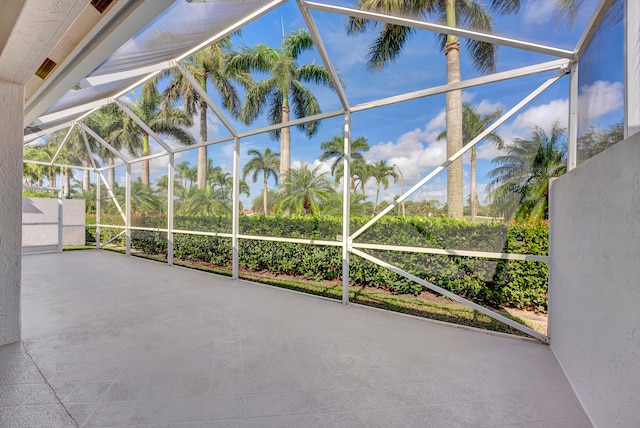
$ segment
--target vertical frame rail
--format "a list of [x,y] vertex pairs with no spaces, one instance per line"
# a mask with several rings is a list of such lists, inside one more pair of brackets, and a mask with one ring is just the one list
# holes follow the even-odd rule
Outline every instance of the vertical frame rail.
[[[101,217],[101,187],[102,185],[99,177],[97,177],[96,182],[96,230],[95,234],[96,240],[96,249],[101,249],[100,243],[101,243],[100,231]],[[98,175],[102,175],[101,172],[97,172]]]
[[571,64],[569,82],[569,110],[568,133],[568,160],[567,169],[570,170],[574,169],[577,165],[577,149],[578,127],[578,98],[579,84],[578,80],[579,74],[579,66],[578,62],[572,62]]
[[350,226],[350,168],[351,146],[351,113],[345,114],[344,131],[343,182],[343,214],[342,237],[342,304],[349,304],[349,256],[351,249]]
[[640,131],[640,99],[638,95],[640,92],[640,3],[636,0],[625,0],[624,23],[624,41],[625,45],[624,64],[625,68],[624,81],[625,106],[624,125],[624,140]]
[[130,257],[131,249],[131,188],[131,164],[127,162],[126,169],[126,174],[125,183],[126,187],[125,196],[125,223],[126,245],[126,255]]
[[167,179],[168,183],[167,188],[167,260],[168,265],[173,265],[174,249],[174,236],[173,232],[174,226],[174,200],[175,168],[174,164],[175,160],[174,152],[169,153],[168,172]]
[[232,279],[237,280],[239,277],[239,242],[238,238],[239,230],[239,204],[240,164],[240,138],[236,136],[234,140],[233,169],[233,187],[232,210]]
[[61,187],[58,191],[58,197],[57,195],[58,203],[58,228],[57,232],[58,236],[57,249],[58,252],[62,252],[63,248],[63,226],[64,228],[63,221],[63,192]]

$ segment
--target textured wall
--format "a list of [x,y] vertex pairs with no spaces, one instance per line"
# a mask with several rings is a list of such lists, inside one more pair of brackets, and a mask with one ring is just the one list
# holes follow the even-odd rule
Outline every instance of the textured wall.
[[577,395],[595,426],[604,427],[640,427],[640,133],[585,162],[553,183],[551,197],[549,328],[552,349],[563,368]]
[[20,286],[21,264],[21,210],[22,144],[23,110],[24,86],[0,80],[0,345],[20,340]]

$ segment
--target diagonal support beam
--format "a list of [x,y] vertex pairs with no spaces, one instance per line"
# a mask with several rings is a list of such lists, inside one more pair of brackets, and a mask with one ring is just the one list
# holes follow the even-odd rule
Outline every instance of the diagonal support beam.
[[86,133],[86,129],[88,129],[88,126],[85,130],[85,125],[82,123],[77,123],[81,126],[83,139],[86,151],[91,164],[91,166],[94,171],[97,170],[97,167],[91,150],[90,147]]
[[116,102],[120,108],[150,136],[164,148],[167,153],[171,153],[172,151],[171,147],[163,141],[164,140],[160,137],[143,121],[122,101],[118,99]]
[[[92,129],[82,122],[76,122],[82,129],[88,133],[93,137],[102,145],[108,150],[120,159],[127,163],[132,161],[115,149],[94,131]],[[88,146],[88,141],[87,143],[87,150],[91,151]]]
[[424,185],[435,177],[457,159],[483,139],[495,129],[514,115],[530,102],[564,76],[565,72],[563,71],[549,79],[502,116],[488,127],[479,135],[464,146],[405,193],[398,198],[391,204],[353,234],[350,239],[355,239],[385,215],[392,210],[399,204],[407,199]]
[[367,260],[390,270],[397,274],[417,283],[428,289],[432,290],[468,307],[469,307],[509,326],[525,333],[545,343],[549,343],[549,337],[542,334],[532,329],[484,307],[431,283],[407,272],[395,266],[385,262],[375,257],[356,249],[351,249],[352,253]]
[[177,67],[183,75],[189,82],[192,87],[201,97],[206,103],[213,111],[218,118],[235,138],[238,134],[234,127],[231,123],[226,117],[223,113],[213,101],[207,93],[201,86],[197,80],[186,69],[182,64],[178,63]]
[[61,151],[70,138],[71,137],[74,125],[72,125],[67,133],[64,138],[51,161],[51,165],[53,165],[57,159],[61,152]]
[[324,64],[329,73],[330,78],[334,89],[337,93],[345,112],[349,110],[349,103],[346,94],[336,70],[331,61],[310,11],[305,6],[303,0],[298,0],[298,5],[312,37]]
[[584,53],[595,34],[597,30],[600,26],[607,13],[610,8],[617,0],[600,0],[592,16],[576,46],[573,60],[578,61]]

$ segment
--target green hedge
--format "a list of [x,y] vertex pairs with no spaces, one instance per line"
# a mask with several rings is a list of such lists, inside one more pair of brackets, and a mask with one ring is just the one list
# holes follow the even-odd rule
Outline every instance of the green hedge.
[[[377,250],[363,250],[371,255],[401,268],[421,278],[459,295],[494,306],[508,306],[546,311],[547,303],[548,268],[544,262],[513,261]],[[354,241],[361,243],[367,243],[541,255],[548,255],[548,228],[546,223],[524,224],[477,224],[451,219],[420,217],[403,218],[389,217],[381,220]],[[239,243],[239,263],[241,268],[278,274],[294,275],[317,280],[340,279],[342,267],[340,247],[324,246],[241,239]],[[240,221],[240,234],[325,240],[336,240],[342,231],[341,217],[287,217],[241,216]],[[200,260],[227,267],[231,267],[232,251],[230,238],[175,234],[174,256],[187,260]],[[350,260],[350,282],[355,285],[387,288],[393,292],[418,294],[423,290],[421,286],[373,263],[353,255]],[[175,217],[174,222],[176,229],[231,233],[231,219],[226,216],[205,217]],[[149,254],[162,254],[167,252],[166,232],[132,231],[132,247]],[[158,218],[137,219],[136,224],[143,224],[148,227],[161,227]],[[350,224],[352,233],[367,222],[369,218],[354,218]],[[101,233],[104,241],[121,230],[102,228]]]

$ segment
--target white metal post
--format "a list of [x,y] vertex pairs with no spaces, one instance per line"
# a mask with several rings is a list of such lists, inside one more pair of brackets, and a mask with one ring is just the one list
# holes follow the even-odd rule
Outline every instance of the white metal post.
[[570,170],[574,169],[577,165],[577,149],[578,127],[578,96],[579,86],[578,82],[579,72],[579,62],[572,62],[570,70],[569,101],[568,141],[568,162],[567,169]]
[[640,3],[637,1],[627,0],[625,3],[625,17],[624,21],[625,29],[625,91],[625,102],[624,135],[625,139],[635,134],[640,131],[640,97],[637,95],[640,94]]
[[[95,234],[96,238],[96,248],[99,249],[101,248],[100,245],[101,240],[100,235],[101,213],[101,188],[102,184],[98,176],[96,179],[96,230]],[[97,174],[101,174],[99,171]]]
[[126,188],[125,195],[125,225],[126,247],[126,255],[130,257],[131,247],[131,186],[131,164],[127,162],[126,169],[126,173],[125,184]]
[[62,253],[63,241],[63,192],[61,187],[58,193],[58,240],[57,251]]
[[238,242],[238,236],[240,229],[240,137],[235,137],[233,140],[233,190],[231,228],[231,233],[232,259],[231,263],[232,269],[232,279],[239,279],[239,268],[240,264]]
[[168,265],[173,265],[174,236],[173,233],[174,221],[173,217],[174,213],[174,183],[175,179],[174,154],[170,152],[168,166],[167,205],[167,261]]
[[351,175],[350,170],[351,144],[351,113],[345,114],[344,130],[343,183],[343,217],[342,240],[342,304],[349,304],[349,256],[351,248],[350,227],[350,179]]
[[239,231],[239,194],[240,172],[240,138],[235,136],[234,141],[233,170],[233,188],[232,211],[232,279],[237,280],[239,277],[239,243],[238,239]]

